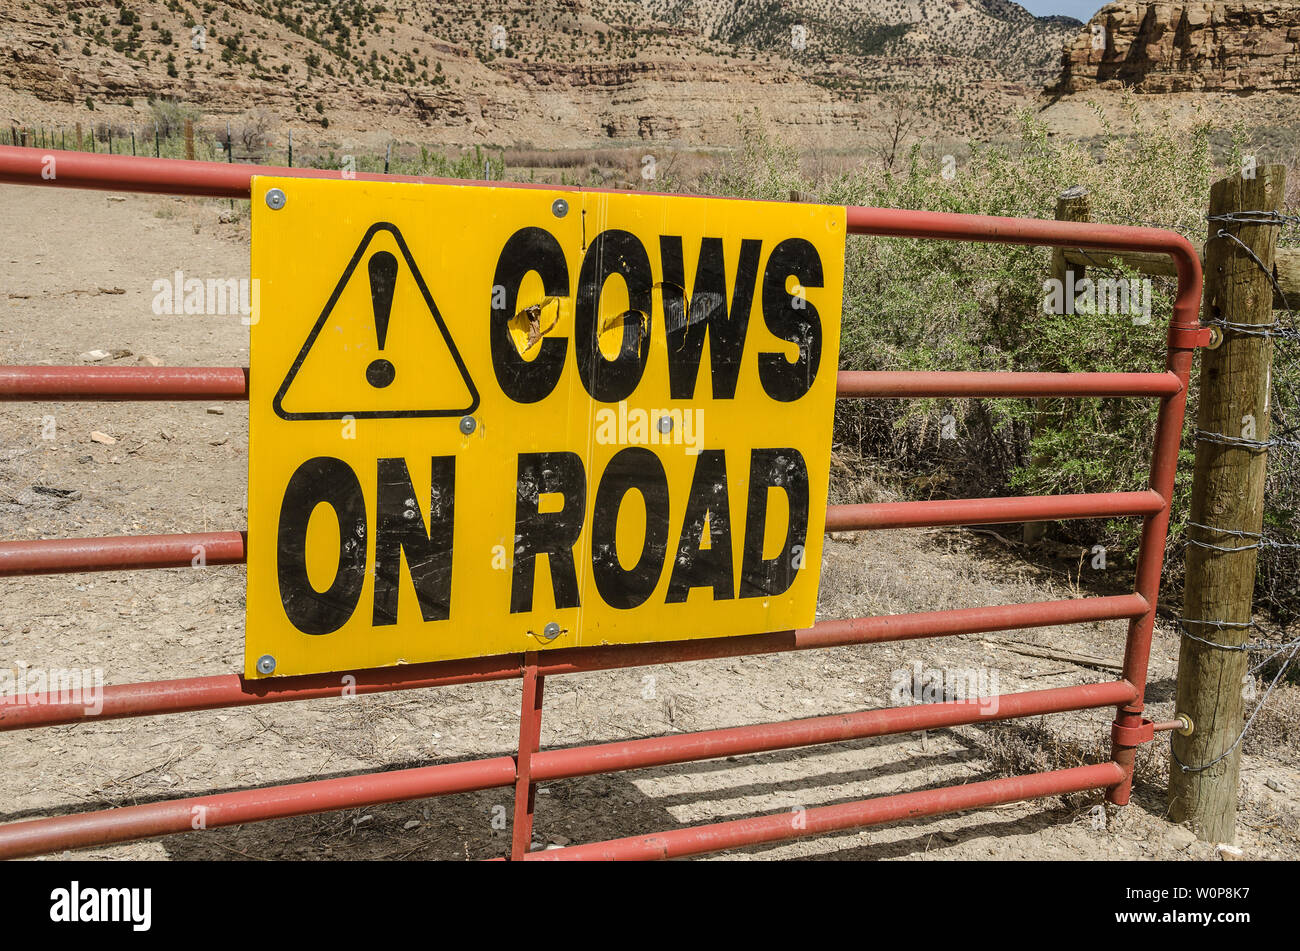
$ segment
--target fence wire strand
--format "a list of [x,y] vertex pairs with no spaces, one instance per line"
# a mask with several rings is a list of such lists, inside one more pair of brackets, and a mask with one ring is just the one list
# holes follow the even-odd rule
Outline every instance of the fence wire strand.
[[[1269,406],[1270,437],[1264,441],[1197,429],[1195,440],[1267,454],[1265,481],[1265,512],[1261,532],[1251,532],[1189,521],[1188,528],[1198,530],[1203,537],[1194,538],[1189,530],[1185,546],[1209,549],[1225,556],[1254,550],[1258,558],[1253,609],[1276,619],[1276,629],[1256,622],[1181,617],[1178,621],[1181,636],[1218,650],[1251,654],[1250,677],[1254,677],[1285,654],[1267,688],[1231,746],[1208,762],[1197,765],[1184,763],[1171,749],[1171,755],[1183,772],[1206,771],[1224,760],[1241,744],[1276,687],[1300,653],[1300,638],[1285,639],[1284,631],[1300,614],[1300,595],[1294,582],[1300,563],[1300,534],[1295,523],[1300,506],[1300,488],[1294,475],[1300,468],[1300,402],[1287,374],[1272,373],[1270,381]],[[1265,325],[1244,324],[1220,319],[1205,322],[1233,335],[1273,339],[1286,344],[1300,341],[1291,306],[1273,268],[1267,267],[1254,251],[1223,226],[1209,240],[1231,240],[1267,275],[1286,316]],[[1250,210],[1206,217],[1208,221],[1229,227],[1248,225],[1286,227],[1300,225],[1300,216]],[[1194,632],[1192,626],[1208,632],[1243,631],[1261,637],[1238,644],[1224,644]],[[1274,350],[1274,359],[1291,356],[1288,350]]]

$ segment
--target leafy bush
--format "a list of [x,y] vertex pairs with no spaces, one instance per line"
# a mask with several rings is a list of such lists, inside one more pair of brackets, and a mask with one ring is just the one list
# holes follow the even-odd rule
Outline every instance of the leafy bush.
[[[1152,276],[1150,323],[1136,323],[1130,315],[1082,312],[1067,316],[1044,313],[1044,283],[1050,274],[1050,248],[850,236],[847,250],[840,368],[866,370],[1154,371],[1164,366],[1166,332],[1176,281]],[[1018,140],[1006,145],[972,145],[959,162],[917,145],[894,172],[868,166],[814,183],[800,174],[797,151],[767,136],[756,117],[742,119],[742,149],[737,157],[699,184],[705,193],[785,200],[796,190],[827,203],[1016,217],[1052,217],[1059,193],[1076,184],[1089,189],[1092,221],[1172,227],[1195,241],[1204,240],[1209,186],[1218,177],[1208,124],[1181,128],[1171,121],[1122,136],[1107,131],[1094,142],[1058,141],[1032,116],[1024,116]],[[1154,400],[1130,399],[843,401],[837,407],[836,442],[841,452],[917,494],[960,496],[1104,492],[1146,487],[1157,405]],[[1179,580],[1192,474],[1197,377],[1194,371],[1174,506],[1167,569],[1170,580]],[[1056,533],[1077,543],[1106,545],[1112,561],[1131,563],[1137,549],[1139,519],[1058,523]],[[1270,523],[1296,526],[1300,489],[1270,493]],[[1141,278],[1100,253],[1088,276]],[[1295,387],[1300,365],[1291,360],[1274,368],[1279,384]],[[870,495],[864,480],[842,482],[834,489],[841,498]],[[1237,168],[1242,136],[1236,132],[1224,167]],[[957,439],[942,439],[944,417],[951,414]]]
[[200,111],[173,98],[157,99],[150,106],[152,120],[160,136],[165,138],[183,133],[186,119],[197,124],[201,116]]

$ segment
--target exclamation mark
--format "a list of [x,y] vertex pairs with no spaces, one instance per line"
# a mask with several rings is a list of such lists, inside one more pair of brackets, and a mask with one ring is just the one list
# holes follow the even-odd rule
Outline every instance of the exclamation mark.
[[[370,257],[368,267],[371,289],[372,306],[379,350],[384,351],[394,293],[398,266],[396,257],[387,251],[379,251]],[[395,367],[388,359],[377,358],[368,365],[366,372],[367,381],[376,388],[384,388],[391,384],[395,377]]]

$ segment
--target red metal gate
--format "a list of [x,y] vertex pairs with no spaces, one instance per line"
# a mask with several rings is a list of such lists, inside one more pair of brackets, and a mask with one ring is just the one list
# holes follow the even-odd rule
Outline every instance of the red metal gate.
[[[1156,229],[853,207],[846,209],[850,234],[1163,253],[1172,256],[1179,276],[1164,372],[1155,373],[839,372],[837,397],[1137,397],[1160,399],[1148,490],[1135,492],[829,506],[826,531],[1143,516],[1134,592],[1122,595],[826,621],[804,630],[658,644],[571,648],[353,672],[356,694],[523,678],[517,754],[210,795],[0,825],[0,859],[191,831],[197,814],[208,828],[491,788],[515,787],[511,859],[667,858],[814,835],[908,818],[1090,789],[1105,789],[1111,803],[1128,803],[1136,747],[1175,723],[1154,723],[1143,716],[1143,698],[1193,350],[1208,341],[1209,330],[1198,325],[1202,267],[1192,245],[1178,234]],[[552,750],[539,749],[544,680],[569,673],[744,655],[1128,618],[1122,676],[1116,681],[1004,694],[990,716],[981,699],[927,704]],[[1110,762],[883,797],[625,838],[529,853],[537,782],[972,723],[1115,706]],[[2,698],[0,730],[339,696],[339,673],[254,681],[228,675],[106,686],[98,715],[53,694]],[[58,152],[56,179],[42,178],[44,150],[0,146],[0,183],[248,199],[253,174],[338,178],[339,172]],[[0,367],[0,400],[247,400],[247,369],[221,367]],[[195,545],[202,545],[209,565],[243,563],[246,535],[229,531],[195,534],[0,542],[0,576],[189,566]],[[356,173],[363,180],[442,182],[447,180]]]

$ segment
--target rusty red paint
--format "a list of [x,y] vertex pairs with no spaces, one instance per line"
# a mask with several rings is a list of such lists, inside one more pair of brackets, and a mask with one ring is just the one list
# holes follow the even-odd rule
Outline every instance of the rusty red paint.
[[1110,762],[1057,771],[914,792],[752,818],[538,852],[526,857],[532,861],[587,860],[641,860],[668,859],[829,833],[890,822],[1091,789],[1111,788],[1119,780],[1120,767]]
[[[989,524],[1028,521],[1150,515],[1160,510],[1165,503],[1155,492],[1104,493],[1055,496],[941,500],[827,506],[826,531]],[[210,564],[231,564],[244,562],[246,533],[229,531],[170,535],[28,540],[0,543],[0,576],[189,566],[202,556]]]
[[827,506],[826,530],[898,528],[985,524],[1142,515],[1151,515],[1164,508],[1164,500],[1153,491],[1069,495],[920,501]]
[[0,368],[0,401],[15,401],[49,399],[69,401],[78,400],[112,401],[133,400],[247,400],[248,368],[221,367],[11,366]]
[[[177,800],[0,825],[0,860],[53,851],[191,831],[198,816],[207,829],[325,811],[515,785],[518,793],[537,782],[826,743],[919,730],[1100,707],[1126,701],[1135,695],[1131,684],[1119,681],[1001,695],[996,710],[988,711],[977,703],[951,702],[892,708],[532,753],[526,766],[507,756]],[[531,838],[531,808],[523,795],[517,798],[512,857],[524,857]],[[541,717],[528,715],[524,750],[534,743]],[[540,696],[524,689],[525,712],[540,712]]]
[[[840,373],[836,389],[841,397],[1158,397],[1161,401],[1148,491],[1139,492],[829,507],[828,530],[1132,515],[1144,517],[1135,591],[1128,595],[821,622],[807,630],[680,642],[562,650],[355,672],[357,693],[525,677],[518,758],[504,757],[252,790],[0,826],[0,856],[7,857],[191,830],[200,808],[207,827],[499,786],[516,785],[515,858],[657,858],[686,855],[1075,790],[1101,788],[1117,804],[1129,800],[1135,744],[1156,730],[1178,728],[1179,722],[1153,724],[1142,716],[1147,668],[1193,349],[1205,337],[1197,322],[1201,291],[1200,261],[1186,238],[1156,229],[868,208],[847,208],[848,231],[854,234],[1154,252],[1172,256],[1179,279],[1164,373]],[[542,678],[581,671],[1108,619],[1130,620],[1121,681],[1002,696],[996,718],[1116,705],[1113,757],[1108,763],[807,810],[800,825],[780,814],[528,855],[535,783],[548,779],[971,722],[969,704],[934,704],[553,751],[539,750]],[[0,146],[0,182],[247,199],[253,174],[332,178],[339,172],[59,152],[57,178],[43,179],[44,150]],[[0,369],[0,400],[247,399],[247,371],[241,368],[12,367]],[[193,564],[200,544],[206,565],[242,562],[245,540],[237,531],[204,534],[0,543],[0,575]],[[249,683],[234,675],[107,687],[99,720],[338,695],[340,674]],[[83,709],[23,696],[0,704],[0,729],[18,729],[91,719]],[[361,180],[441,181],[359,173]],[[493,183],[493,187],[547,187]]]
[[[799,631],[659,643],[567,648],[542,652],[537,663],[540,675],[550,676],[729,657],[1099,621],[1131,619],[1147,613],[1147,603],[1139,595],[1124,595],[823,621]],[[104,686],[100,712],[91,716],[81,703],[62,702],[55,693],[0,697],[0,731],[27,729],[93,720],[118,719],[341,696],[345,676],[351,692],[364,694],[505,680],[522,676],[524,654],[508,655],[324,674],[252,680],[233,674],[130,684]]]
[[29,540],[0,542],[0,576],[11,576],[89,571],[185,567],[244,563],[246,555],[246,533],[228,531],[184,534]]
[[[907,398],[930,397],[1148,397],[1177,395],[1183,384],[1171,373],[1048,373],[921,371],[874,372],[840,371],[837,375],[837,397]],[[66,401],[248,400],[248,368],[220,367],[13,366],[0,368],[0,401],[55,399]]]
[[516,759],[516,769],[514,793],[514,813],[512,827],[510,859],[522,860],[530,850],[536,799],[536,786],[532,763],[540,747],[544,678],[538,674],[538,652],[526,652],[524,659],[521,711]]
[[837,380],[837,396],[844,397],[917,398],[924,397],[1146,397],[1177,395],[1181,390],[1183,383],[1173,373],[1057,373],[946,371],[840,371]]

